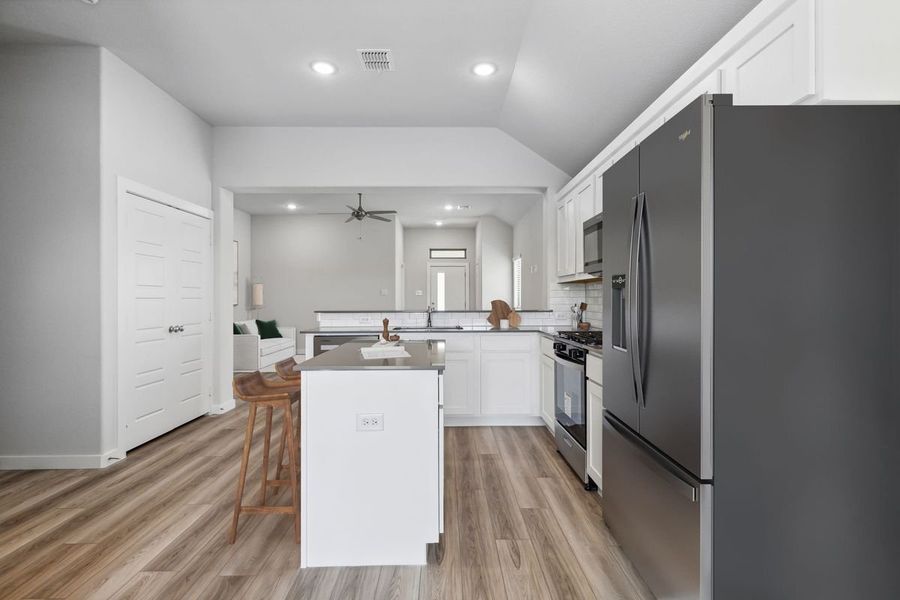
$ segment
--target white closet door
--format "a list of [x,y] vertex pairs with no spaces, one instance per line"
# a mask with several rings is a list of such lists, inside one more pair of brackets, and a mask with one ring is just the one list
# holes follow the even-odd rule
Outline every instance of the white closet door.
[[125,450],[133,448],[205,413],[209,407],[210,349],[209,287],[210,233],[209,220],[130,194],[122,209],[127,211],[122,222],[120,263],[120,326],[124,328],[120,340],[119,357],[121,405],[126,413]]
[[172,379],[171,416],[170,429],[206,413],[209,408],[210,372],[209,363],[211,346],[209,337],[211,321],[209,289],[210,224],[208,220],[185,212],[173,209],[172,223],[174,268],[174,293],[171,298],[172,308],[179,330],[169,338]]

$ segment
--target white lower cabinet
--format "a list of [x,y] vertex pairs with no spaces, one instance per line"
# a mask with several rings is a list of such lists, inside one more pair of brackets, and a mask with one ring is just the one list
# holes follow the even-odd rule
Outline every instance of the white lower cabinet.
[[602,429],[603,409],[602,386],[588,379],[587,386],[587,427],[588,445],[587,466],[588,474],[602,491]]
[[533,414],[531,380],[529,373],[534,373],[532,354],[522,353],[483,352],[481,363],[481,413],[494,415]]
[[541,410],[541,415],[547,426],[552,428],[555,420],[555,362],[553,358],[545,354],[541,354],[540,359]]
[[479,360],[470,352],[448,352],[445,356],[444,395],[445,393],[444,412],[449,415],[471,415],[480,413],[478,388],[479,382]]

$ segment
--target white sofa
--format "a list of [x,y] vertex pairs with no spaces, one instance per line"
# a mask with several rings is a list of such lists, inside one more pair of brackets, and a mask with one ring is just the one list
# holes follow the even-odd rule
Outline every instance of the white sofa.
[[255,320],[237,321],[238,325],[246,325],[251,333],[247,334],[234,334],[234,371],[253,371],[265,369],[284,359],[292,357],[296,354],[296,328],[279,326],[278,329],[283,338],[260,339]]

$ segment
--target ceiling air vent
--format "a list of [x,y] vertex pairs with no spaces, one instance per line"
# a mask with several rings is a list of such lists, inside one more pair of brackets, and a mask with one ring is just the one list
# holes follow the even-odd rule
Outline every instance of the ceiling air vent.
[[391,50],[387,49],[357,49],[361,62],[364,71],[373,72],[393,71],[394,69]]

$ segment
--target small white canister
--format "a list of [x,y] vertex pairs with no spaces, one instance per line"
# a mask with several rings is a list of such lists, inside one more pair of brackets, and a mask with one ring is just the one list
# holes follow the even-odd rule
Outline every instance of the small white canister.
[[509,327],[509,320],[507,319],[501,319],[500,322],[500,328],[503,329],[508,329]]

